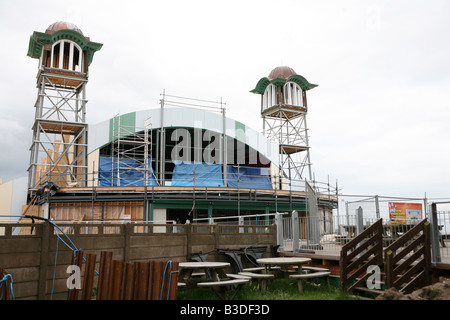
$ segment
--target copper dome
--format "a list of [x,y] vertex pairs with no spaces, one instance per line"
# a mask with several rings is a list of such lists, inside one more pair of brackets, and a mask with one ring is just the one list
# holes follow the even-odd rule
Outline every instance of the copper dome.
[[60,22],[56,22],[51,25],[46,29],[45,33],[50,34],[54,33],[54,32],[62,30],[72,30],[79,33],[79,34],[83,35],[82,31],[75,25],[71,23],[67,22],[59,21]]
[[279,66],[271,71],[268,77],[269,80],[272,80],[278,78],[286,79],[293,75],[296,75],[296,73],[292,68],[285,66]]

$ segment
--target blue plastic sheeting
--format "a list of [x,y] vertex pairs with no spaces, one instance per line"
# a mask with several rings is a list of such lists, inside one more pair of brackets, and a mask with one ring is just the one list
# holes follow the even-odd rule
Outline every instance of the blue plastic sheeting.
[[222,172],[222,165],[218,164],[180,162],[175,164],[174,168],[171,185],[174,186],[194,186],[194,176],[195,178],[195,186],[202,187],[224,187]]
[[[269,169],[267,168],[250,167],[242,166],[235,166],[229,165],[227,169],[228,171],[227,177],[227,181],[228,187],[233,188],[265,189],[273,189],[269,174]],[[239,182],[237,181],[239,176]]]
[[[148,159],[148,179],[147,184],[144,184],[145,180],[144,165],[136,160],[130,159],[121,159],[106,157],[100,157],[99,162],[99,185],[102,186],[156,186],[157,183],[154,177],[150,159]],[[118,181],[118,169],[120,174],[120,178]]]

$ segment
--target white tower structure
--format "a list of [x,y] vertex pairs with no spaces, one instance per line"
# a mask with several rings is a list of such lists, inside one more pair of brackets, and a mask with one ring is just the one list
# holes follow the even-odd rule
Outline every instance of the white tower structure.
[[51,182],[59,187],[76,186],[85,186],[87,179],[87,156],[86,87],[88,80],[88,69],[95,52],[101,49],[102,44],[91,42],[89,38],[84,36],[81,30],[73,24],[64,22],[56,22],[49,26],[44,33],[34,31],[30,38],[28,56],[39,59],[37,78],[37,85],[38,93],[35,105],[35,118],[33,128],[33,137],[30,156],[28,189],[31,191],[39,189],[44,183]]
[[312,180],[312,176],[310,156],[310,148],[308,138],[308,129],[306,120],[306,116],[308,111],[306,92],[307,91],[317,86],[308,82],[305,78],[297,74],[292,68],[285,66],[281,66],[272,70],[268,76],[260,79],[255,88],[251,92],[256,93],[261,95],[261,114],[263,121],[263,134],[270,139],[276,141],[279,145],[279,155],[280,173],[282,178],[286,178],[290,181],[301,180],[307,179]]

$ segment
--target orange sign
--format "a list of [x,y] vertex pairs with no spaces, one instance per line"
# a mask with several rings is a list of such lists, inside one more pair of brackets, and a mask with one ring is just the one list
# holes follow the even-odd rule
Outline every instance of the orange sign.
[[422,218],[422,204],[414,203],[405,203],[389,202],[389,218],[391,224],[408,223],[418,223]]

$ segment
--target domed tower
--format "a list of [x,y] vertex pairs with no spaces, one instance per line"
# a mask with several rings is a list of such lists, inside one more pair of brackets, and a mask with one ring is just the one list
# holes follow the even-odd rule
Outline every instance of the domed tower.
[[28,52],[28,56],[39,59],[37,78],[37,85],[38,93],[35,105],[35,119],[33,127],[33,138],[31,148],[30,164],[28,169],[29,175],[28,187],[30,191],[36,190],[45,183],[52,182],[60,187],[86,185],[87,164],[86,159],[87,155],[86,88],[88,80],[88,70],[95,52],[101,49],[102,44],[91,42],[75,24],[64,22],[56,22],[49,26],[44,33],[35,31],[30,38]]
[[295,72],[292,68],[285,66],[281,66],[272,70],[268,76],[260,79],[255,88],[251,92],[256,93],[261,95],[261,115],[263,119],[263,134],[270,139],[275,141],[279,144],[280,164],[280,174],[292,181],[297,180],[312,179],[311,165],[310,161],[307,122],[306,124],[307,106],[306,91],[318,86],[308,82],[305,78]]

